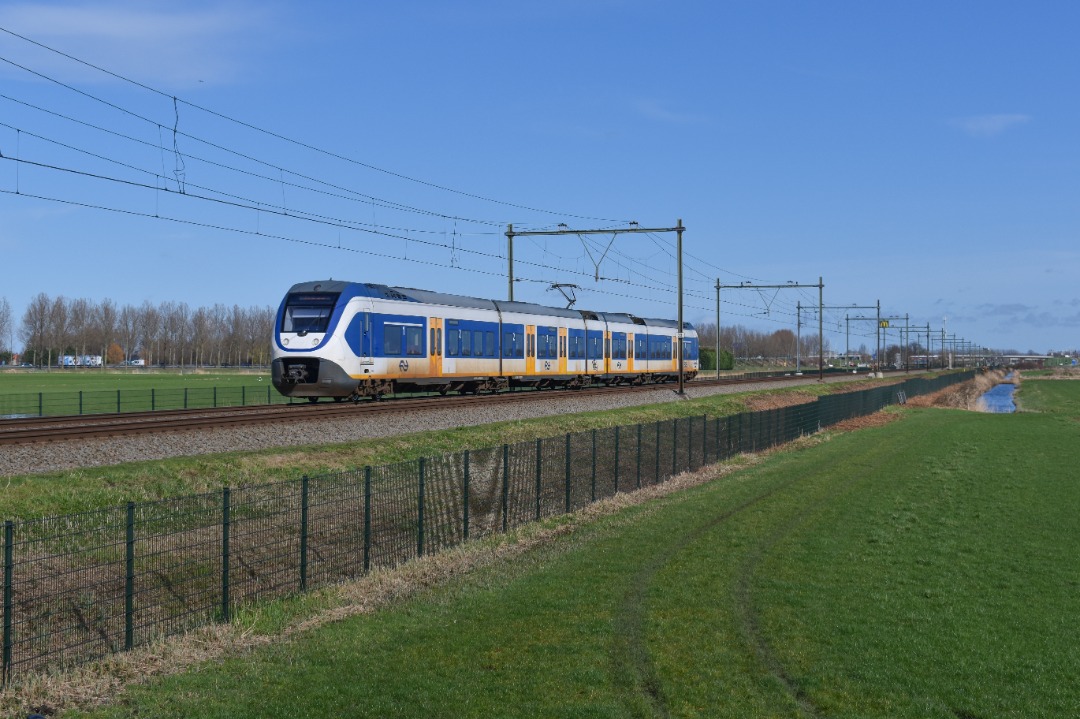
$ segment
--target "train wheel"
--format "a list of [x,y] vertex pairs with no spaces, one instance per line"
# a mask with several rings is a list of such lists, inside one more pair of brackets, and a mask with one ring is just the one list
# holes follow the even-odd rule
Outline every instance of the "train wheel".
[[308,402],[313,404],[318,402],[320,398],[316,397],[308,397]]

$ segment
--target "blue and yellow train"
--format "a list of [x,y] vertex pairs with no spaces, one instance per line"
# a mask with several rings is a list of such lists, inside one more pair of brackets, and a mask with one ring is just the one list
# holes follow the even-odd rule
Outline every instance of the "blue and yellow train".
[[[594,384],[621,385],[667,382],[678,379],[678,325],[675,321],[641,318],[631,315],[556,308],[520,302],[487,300],[377,284],[328,280],[295,284],[282,301],[277,316],[273,346],[272,381],[281,394],[292,397],[351,399],[376,397],[401,391],[471,392],[494,391],[520,386],[580,388]],[[697,335],[691,324],[683,323],[683,376],[692,379],[699,369]]]

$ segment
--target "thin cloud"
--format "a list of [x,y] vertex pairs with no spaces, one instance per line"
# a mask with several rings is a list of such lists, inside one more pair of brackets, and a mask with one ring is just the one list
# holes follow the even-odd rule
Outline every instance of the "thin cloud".
[[[213,84],[229,83],[242,73],[245,64],[241,59],[246,37],[256,37],[266,26],[269,13],[258,4],[226,3],[218,5],[169,5],[162,3],[115,0],[111,2],[67,2],[51,4],[14,4],[0,8],[0,26],[122,75],[146,82],[188,86],[203,82]],[[68,81],[107,82],[113,80],[108,76],[5,35],[2,44],[6,51],[16,51],[34,68]]]
[[635,103],[636,110],[639,114],[647,118],[671,124],[695,124],[705,122],[706,117],[690,113],[682,113],[673,111],[652,100],[640,100]]
[[950,119],[950,125],[959,128],[971,137],[984,138],[995,137],[1010,129],[1027,123],[1032,120],[1031,116],[1024,114],[989,114]]

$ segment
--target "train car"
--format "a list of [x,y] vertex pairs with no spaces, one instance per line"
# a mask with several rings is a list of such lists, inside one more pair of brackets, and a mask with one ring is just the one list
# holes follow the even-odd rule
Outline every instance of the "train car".
[[[272,382],[281,394],[291,397],[357,399],[407,391],[462,392],[497,391],[513,387],[583,387],[593,384],[637,384],[672,381],[678,379],[677,323],[667,320],[638,318],[633,315],[572,310],[519,302],[488,300],[378,284],[328,280],[295,284],[284,297],[277,313],[273,342]],[[698,370],[697,337],[692,325],[684,322],[683,377],[693,378]]]

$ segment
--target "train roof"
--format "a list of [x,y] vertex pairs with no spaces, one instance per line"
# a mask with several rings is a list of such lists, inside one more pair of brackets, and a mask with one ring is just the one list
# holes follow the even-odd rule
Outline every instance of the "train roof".
[[[537,304],[511,301],[501,301],[449,294],[414,288],[395,287],[374,283],[357,283],[330,279],[297,283],[290,289],[290,293],[307,292],[350,293],[354,296],[432,304],[447,306],[562,317],[574,319],[589,318],[600,318],[610,322],[669,328],[677,328],[678,322],[671,320],[648,318],[640,318],[628,313],[609,313],[551,307]],[[683,322],[684,330],[695,330],[689,322]]]

